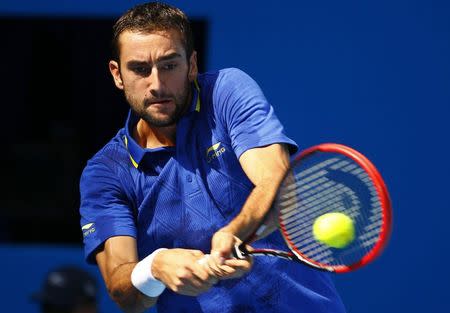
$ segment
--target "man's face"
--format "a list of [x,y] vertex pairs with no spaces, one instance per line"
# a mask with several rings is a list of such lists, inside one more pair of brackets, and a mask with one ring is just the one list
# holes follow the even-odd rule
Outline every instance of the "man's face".
[[120,65],[113,61],[110,62],[110,69],[117,87],[124,90],[125,96],[132,109],[140,117],[152,126],[159,127],[174,125],[185,111],[189,103],[191,94],[190,89],[190,84],[196,77],[197,73],[196,56],[195,51],[188,61],[179,33],[174,30],[167,30],[148,33],[125,31],[119,36],[120,58]]

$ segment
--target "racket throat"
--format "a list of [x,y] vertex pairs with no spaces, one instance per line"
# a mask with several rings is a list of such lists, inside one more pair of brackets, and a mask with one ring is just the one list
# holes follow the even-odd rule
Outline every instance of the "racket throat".
[[269,256],[282,258],[293,261],[299,261],[299,260],[293,253],[289,252],[282,251],[270,249],[257,249],[250,251],[245,247],[247,246],[243,243],[241,244],[237,244],[234,248],[232,253],[234,258],[240,259],[244,259],[249,256]]

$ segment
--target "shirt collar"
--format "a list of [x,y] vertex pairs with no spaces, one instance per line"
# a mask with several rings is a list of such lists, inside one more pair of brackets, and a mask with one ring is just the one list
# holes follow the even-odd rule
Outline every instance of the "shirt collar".
[[193,92],[193,95],[191,104],[190,108],[190,112],[197,111],[195,112],[200,112],[201,105],[200,98],[200,88],[197,80],[194,80],[194,88],[192,88]]
[[[139,122],[139,118],[130,108],[128,115],[125,125],[125,131],[122,139],[126,148],[127,148],[129,154],[130,160],[135,168],[138,168],[145,156],[149,156],[166,152],[171,152],[175,151],[175,147],[160,147],[152,149],[146,148],[142,148],[134,139],[132,135],[134,127]],[[195,80],[193,86],[193,95],[189,110],[188,112],[200,112],[201,103],[199,94],[200,92],[199,86],[197,80]]]

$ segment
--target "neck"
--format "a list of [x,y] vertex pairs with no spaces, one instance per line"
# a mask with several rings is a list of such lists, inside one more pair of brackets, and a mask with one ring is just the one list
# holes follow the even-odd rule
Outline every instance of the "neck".
[[150,125],[146,122],[144,120],[140,119],[135,128],[133,134],[133,136],[139,145],[144,148],[155,148],[167,146],[175,146],[176,138],[176,125],[169,126],[165,127],[155,127]]

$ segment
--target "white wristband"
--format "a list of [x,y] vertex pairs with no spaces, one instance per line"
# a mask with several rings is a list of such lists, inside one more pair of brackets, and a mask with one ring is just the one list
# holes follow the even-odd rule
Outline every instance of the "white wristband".
[[132,272],[131,277],[131,281],[134,287],[144,294],[150,297],[158,297],[165,289],[165,285],[160,281],[154,278],[151,270],[154,257],[162,250],[168,250],[165,248],[161,248],[154,251],[149,255],[139,262],[137,263]]

